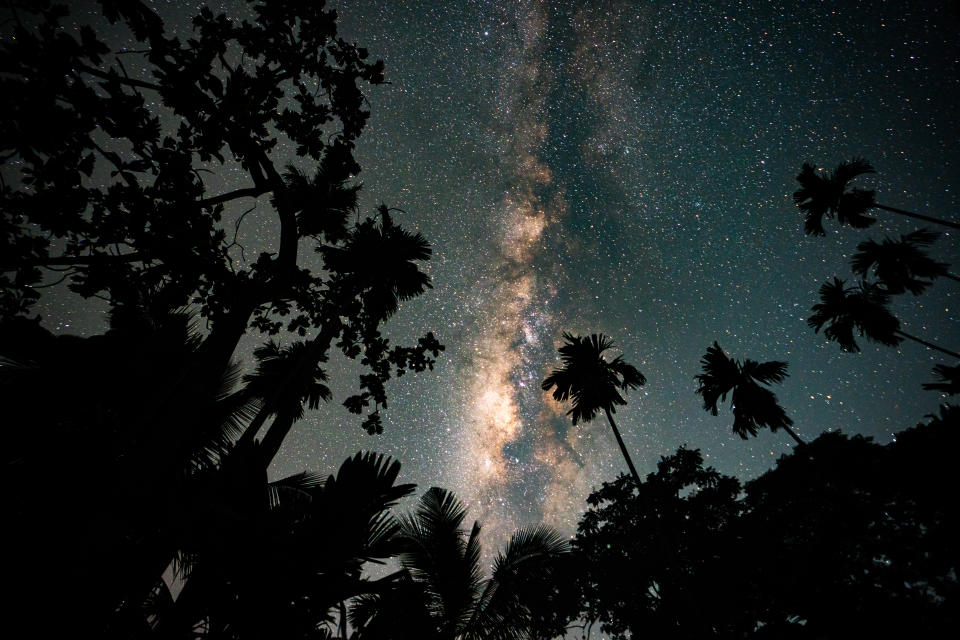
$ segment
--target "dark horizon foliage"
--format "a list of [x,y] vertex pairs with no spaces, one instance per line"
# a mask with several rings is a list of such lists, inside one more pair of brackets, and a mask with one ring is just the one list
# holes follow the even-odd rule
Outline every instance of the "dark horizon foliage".
[[909,636],[938,638],[958,623],[956,603],[960,592],[955,572],[960,560],[953,541],[960,532],[960,509],[941,490],[952,482],[952,456],[960,442],[960,417],[956,407],[947,406],[926,423],[900,433],[888,446],[838,432],[827,433],[781,457],[774,468],[745,484],[705,466],[698,450],[682,449],[664,458],[638,488],[625,474],[592,494],[572,546],[580,608],[567,619],[581,615],[616,640],[650,634],[684,638],[828,638]]

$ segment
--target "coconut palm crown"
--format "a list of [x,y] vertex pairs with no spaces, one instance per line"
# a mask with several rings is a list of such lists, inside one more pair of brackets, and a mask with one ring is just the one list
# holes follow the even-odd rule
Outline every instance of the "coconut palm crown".
[[908,211],[875,202],[875,191],[857,188],[847,191],[848,184],[858,176],[875,172],[870,163],[862,158],[855,158],[848,162],[842,163],[831,173],[825,175],[818,173],[814,166],[805,162],[797,179],[801,186],[793,195],[794,201],[805,216],[804,231],[809,235],[825,235],[822,219],[836,216],[838,222],[856,228],[866,228],[877,222],[874,218],[864,215],[870,209],[875,208],[931,223],[960,230],[960,224],[955,222]]
[[741,363],[727,356],[716,341],[701,359],[702,373],[694,377],[699,384],[697,393],[703,397],[704,408],[714,416],[718,415],[718,403],[726,400],[727,395],[731,394],[731,408],[734,415],[733,432],[744,439],[757,435],[759,427],[768,427],[774,432],[782,428],[790,434],[799,444],[803,442],[790,427],[793,422],[778,403],[776,396],[772,391],[761,386],[782,382],[787,376],[787,363],[779,361],[758,362],[748,359]]
[[422,497],[415,513],[399,519],[399,532],[395,539],[399,549],[400,571],[389,577],[383,587],[356,601],[351,616],[359,640],[396,640],[400,638],[421,638],[429,640],[526,640],[532,637],[542,590],[550,587],[558,561],[568,552],[568,544],[558,532],[544,526],[519,529],[513,534],[507,546],[494,560],[492,575],[486,579],[481,568],[480,525],[476,521],[469,530],[463,528],[466,511],[464,504],[451,492],[434,486]]
[[797,177],[800,187],[793,195],[794,200],[800,210],[805,213],[804,230],[807,235],[825,235],[822,221],[824,217],[836,217],[839,223],[849,225],[855,228],[867,228],[877,221],[873,218],[862,214],[875,205],[874,191],[857,188],[847,191],[848,183],[858,176],[875,172],[870,163],[863,159],[856,159],[842,163],[832,172],[824,176],[817,172],[814,166],[804,162],[801,172]]
[[558,349],[564,367],[555,370],[543,381],[542,388],[547,391],[554,387],[553,398],[563,403],[572,398],[572,407],[568,412],[574,425],[592,420],[601,410],[616,414],[616,407],[628,404],[620,392],[638,388],[646,383],[646,378],[638,369],[627,363],[619,356],[608,362],[602,354],[614,346],[613,341],[602,334],[593,334],[587,338],[564,332],[563,337],[565,344]]
[[858,244],[856,253],[851,259],[852,271],[865,279],[872,271],[886,292],[893,294],[901,294],[907,291],[915,295],[921,294],[938,277],[952,277],[947,270],[949,265],[934,260],[925,253],[923,248],[932,245],[939,235],[926,229],[921,229],[901,236],[899,240],[885,239],[879,243],[871,239]]
[[824,283],[819,289],[820,301],[812,307],[813,314],[808,320],[808,325],[818,332],[823,328],[824,335],[828,340],[837,342],[844,351],[859,352],[860,348],[856,341],[854,332],[872,341],[888,346],[896,346],[903,340],[899,333],[899,322],[887,308],[889,295],[878,287],[865,282],[852,287],[846,287],[843,280],[835,277],[833,281]]

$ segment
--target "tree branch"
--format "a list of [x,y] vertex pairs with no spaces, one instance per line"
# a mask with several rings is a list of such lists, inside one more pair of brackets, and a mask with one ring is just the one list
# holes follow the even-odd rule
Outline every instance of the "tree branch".
[[82,64],[78,64],[77,67],[82,72],[110,81],[115,81],[124,85],[160,91],[162,87],[156,84],[132,78],[125,78],[115,73],[110,73]]
[[197,201],[196,204],[201,207],[208,207],[212,206],[244,197],[257,197],[271,190],[269,187],[249,187],[229,192]]
[[138,262],[148,262],[151,258],[147,252],[135,252],[128,254],[116,255],[98,254],[86,256],[63,256],[40,258],[22,261],[18,264],[0,263],[0,272],[8,272],[30,267],[45,267],[57,265],[86,265],[115,262],[119,263]]

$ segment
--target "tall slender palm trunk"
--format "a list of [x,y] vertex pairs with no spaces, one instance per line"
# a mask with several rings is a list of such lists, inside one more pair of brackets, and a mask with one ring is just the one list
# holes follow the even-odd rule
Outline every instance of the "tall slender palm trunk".
[[910,339],[927,347],[941,352],[952,357],[960,359],[960,353],[955,352],[939,346],[935,344],[914,336],[906,333],[900,330],[896,330],[894,333],[902,337]]
[[805,441],[800,438],[793,429],[786,425],[783,425],[781,428],[785,430],[798,444],[805,444]]
[[927,216],[880,204],[875,203],[871,206],[885,211],[897,213],[909,217],[944,226],[950,227],[956,229],[960,229],[960,224],[932,217]]
[[629,454],[616,424],[608,407],[605,409],[606,416],[609,422],[621,451],[625,459],[631,473],[638,487],[641,485],[641,480]]

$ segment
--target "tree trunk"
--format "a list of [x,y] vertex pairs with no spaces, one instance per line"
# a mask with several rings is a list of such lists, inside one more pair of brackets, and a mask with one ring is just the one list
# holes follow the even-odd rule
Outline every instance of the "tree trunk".
[[621,451],[625,459],[631,473],[638,487],[640,486],[641,480],[637,471],[630,457],[623,440],[610,411],[609,408],[605,408],[606,416],[609,422]]
[[908,334],[900,330],[896,330],[894,333],[900,336],[917,342],[927,347],[941,352],[955,358],[960,359],[960,353],[954,352],[927,341]]
[[873,207],[887,211],[897,213],[902,215],[932,223],[957,229],[960,229],[960,224],[927,216],[880,204],[874,203]]
[[805,442],[797,435],[793,429],[786,425],[784,425],[780,428],[782,428],[799,444],[805,444]]

